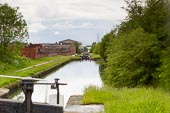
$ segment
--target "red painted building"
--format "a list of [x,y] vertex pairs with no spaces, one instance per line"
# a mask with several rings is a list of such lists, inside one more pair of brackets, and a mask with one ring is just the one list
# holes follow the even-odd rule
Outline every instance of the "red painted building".
[[56,43],[52,44],[32,44],[26,45],[24,49],[23,49],[21,54],[23,54],[21,55],[32,59],[34,59],[48,56],[63,55],[72,55],[76,54],[76,49],[75,45],[72,44],[68,45],[60,45]]

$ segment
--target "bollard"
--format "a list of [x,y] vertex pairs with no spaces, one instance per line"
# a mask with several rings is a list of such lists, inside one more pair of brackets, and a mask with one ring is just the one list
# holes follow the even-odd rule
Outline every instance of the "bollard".
[[59,104],[59,85],[68,85],[65,83],[61,83],[57,82],[61,79],[56,78],[55,81],[55,83],[51,85],[51,89],[56,89],[57,91],[57,104]]
[[33,88],[34,82],[34,81],[30,79],[23,79],[21,83],[22,87],[22,89],[25,95],[25,99],[23,103],[23,109],[24,113],[33,113],[33,106],[32,99],[31,99],[34,87]]

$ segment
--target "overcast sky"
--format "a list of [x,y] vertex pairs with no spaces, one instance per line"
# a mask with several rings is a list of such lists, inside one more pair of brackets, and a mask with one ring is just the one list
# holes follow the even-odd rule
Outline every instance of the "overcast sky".
[[19,7],[19,12],[21,12],[28,25],[29,29],[29,34],[30,38],[27,42],[38,43],[53,43],[66,39],[71,39],[79,41],[83,43],[83,45],[89,45],[101,39],[105,34],[110,32],[114,27],[116,25],[120,24],[121,21],[125,18],[126,14],[126,12],[120,7],[126,6],[124,0],[0,0],[0,3],[7,3],[11,6],[15,7]]

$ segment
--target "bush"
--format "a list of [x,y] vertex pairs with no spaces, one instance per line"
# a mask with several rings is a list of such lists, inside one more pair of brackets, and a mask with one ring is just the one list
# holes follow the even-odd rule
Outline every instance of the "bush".
[[158,67],[159,75],[160,83],[161,87],[165,88],[169,90],[170,90],[170,53],[169,55],[170,51],[170,47],[169,47],[163,51],[162,54],[161,59],[162,65],[161,65],[159,69]]
[[104,73],[106,80],[110,85],[118,87],[132,87],[152,84],[155,80],[157,78],[153,76],[153,75],[156,69],[159,65],[160,47],[159,41],[158,41],[156,36],[152,34],[145,33],[141,28],[138,29],[133,31],[128,34],[124,34],[112,40],[112,45],[109,49],[109,52],[107,60],[107,66]]

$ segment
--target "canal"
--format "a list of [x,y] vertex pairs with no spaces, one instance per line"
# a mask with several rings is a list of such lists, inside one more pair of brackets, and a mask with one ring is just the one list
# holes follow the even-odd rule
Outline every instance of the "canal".
[[[73,61],[75,62],[71,62],[59,69],[52,73],[48,75],[44,78],[47,82],[51,83],[54,82],[55,77],[60,79],[59,82],[61,83],[65,83],[69,84],[65,86],[60,86],[60,94],[63,95],[64,95],[64,106],[65,106],[68,100],[71,95],[82,95],[85,88],[91,85],[100,86],[98,87],[102,86],[102,82],[99,73],[99,64],[94,61],[86,61],[82,62],[78,61]],[[43,102],[41,103],[49,102],[49,95],[54,94],[56,94],[56,90],[50,90],[52,89],[48,86],[36,85],[34,86],[34,90],[32,98],[33,102]],[[21,98],[23,95],[22,91],[20,94],[15,96],[14,99]],[[46,95],[47,93],[47,97]]]

